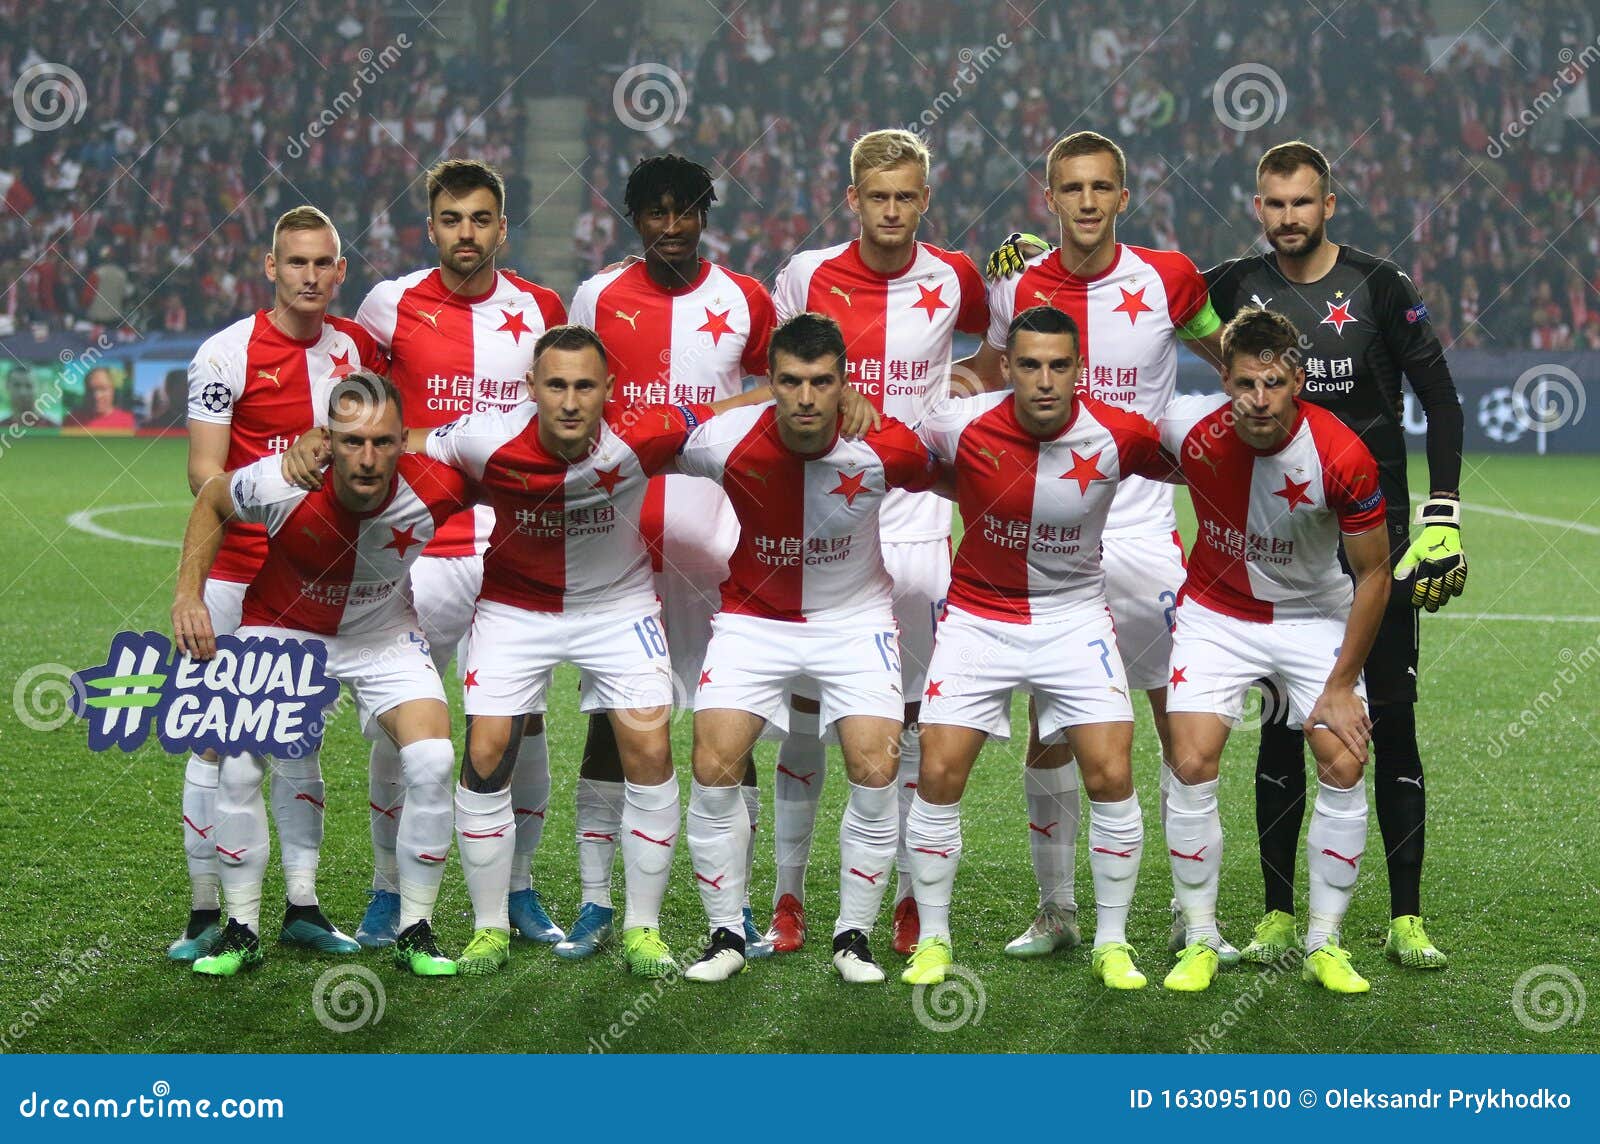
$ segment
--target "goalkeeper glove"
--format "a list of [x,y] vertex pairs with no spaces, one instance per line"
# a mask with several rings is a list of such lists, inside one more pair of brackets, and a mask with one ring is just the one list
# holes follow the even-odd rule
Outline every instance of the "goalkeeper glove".
[[[991,281],[1013,277],[1021,273],[1025,267],[1028,259],[1042,251],[1050,249],[1048,241],[1031,234],[1012,232],[1001,245],[990,254],[986,262],[985,271],[986,278]],[[1030,250],[1024,247],[1035,248]]]
[[1422,529],[1420,535],[1410,546],[1394,568],[1395,581],[1410,581],[1412,606],[1435,612],[1451,597],[1461,595],[1467,578],[1467,563],[1460,541],[1460,506],[1457,501],[1446,499],[1431,499],[1418,506],[1417,523]]

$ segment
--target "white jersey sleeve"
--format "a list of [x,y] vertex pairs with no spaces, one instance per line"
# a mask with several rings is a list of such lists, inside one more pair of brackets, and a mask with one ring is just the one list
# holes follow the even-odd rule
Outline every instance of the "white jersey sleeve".
[[726,464],[733,451],[774,403],[766,402],[738,408],[705,421],[691,431],[673,463],[672,472],[702,477],[721,483]]
[[482,480],[490,459],[525,427],[535,415],[536,407],[530,402],[525,402],[509,411],[487,410],[465,415],[430,432],[425,440],[425,451],[428,456],[457,468],[475,480]]
[[404,289],[400,282],[391,280],[377,283],[363,301],[354,319],[374,338],[385,353],[389,352],[397,326],[399,301]]
[[568,323],[594,329],[596,321],[598,297],[605,282],[610,281],[610,276],[596,275],[580,283],[575,291],[568,309]]
[[1157,423],[1163,448],[1182,462],[1181,452],[1183,444],[1189,433],[1198,422],[1229,403],[1229,398],[1224,394],[1179,395],[1169,402],[1161,414]]
[[227,425],[232,423],[234,406],[243,393],[246,379],[244,358],[241,349],[218,335],[208,339],[200,346],[188,367],[188,420]]
[[1015,314],[1015,299],[1018,277],[998,279],[988,285],[987,294],[990,320],[986,337],[987,344],[997,350],[1004,351],[1008,331]]
[[916,434],[926,447],[941,463],[949,465],[954,463],[962,432],[970,422],[1007,398],[1011,391],[1001,391],[964,398],[943,400],[915,429]]
[[803,275],[797,268],[792,258],[782,268],[774,284],[771,294],[778,323],[784,322],[805,310],[805,300],[806,284]]
[[281,458],[275,454],[264,457],[235,471],[229,479],[229,489],[236,516],[241,522],[265,525],[269,534],[275,534],[305,496],[307,492],[285,480],[281,473]]

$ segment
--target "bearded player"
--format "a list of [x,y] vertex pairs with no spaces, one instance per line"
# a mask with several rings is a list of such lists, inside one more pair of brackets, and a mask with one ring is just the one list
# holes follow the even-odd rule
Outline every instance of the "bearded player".
[[[1060,223],[1060,247],[1030,256],[1013,277],[997,279],[990,288],[991,324],[987,341],[970,363],[991,389],[1001,384],[999,369],[1006,331],[1013,315],[1036,305],[1055,306],[1073,317],[1081,334],[1082,390],[1101,401],[1155,421],[1174,394],[1180,341],[1215,363],[1220,355],[1220,323],[1210,303],[1204,279],[1183,253],[1123,245],[1116,240],[1116,219],[1129,205],[1125,155],[1115,141],[1085,130],[1058,140],[1047,158],[1046,206]],[[1130,686],[1146,692],[1162,750],[1161,789],[1170,781],[1171,742],[1165,711],[1172,619],[1185,572],[1170,486],[1134,476],[1119,484],[1103,536],[1106,589]],[[1067,745],[1043,747],[1031,736],[1024,779],[1030,848],[1040,894],[1034,924],[1005,948],[1013,957],[1036,957],[1079,944],[1073,872],[1080,819],[1079,774]],[[1183,948],[1183,929],[1174,900],[1171,946]],[[1219,938],[1219,954],[1230,964],[1238,952]]]
[[[917,240],[918,226],[930,203],[929,152],[918,136],[904,130],[881,130],[860,137],[852,149],[847,204],[860,220],[859,237],[839,246],[795,254],[781,272],[773,292],[780,321],[806,311],[831,317],[842,329],[846,347],[846,380],[880,411],[909,425],[919,422],[947,392],[954,332],[982,333],[989,320],[982,279],[969,257]],[[914,790],[922,750],[916,722],[937,623],[950,577],[951,504],[931,493],[894,487],[885,494],[880,523],[884,562],[893,583],[893,610],[899,633],[905,728],[898,748],[897,810],[901,834]],[[770,939],[780,953],[799,949],[804,943],[804,878],[825,771],[815,697],[805,698],[802,683],[779,754],[774,806],[778,872]],[[897,953],[911,954],[919,929],[903,843],[897,853],[893,943]]]
[[[1386,503],[1393,576],[1404,587],[1392,593],[1364,672],[1373,721],[1374,791],[1389,877],[1391,920],[1384,951],[1407,969],[1440,969],[1448,963],[1424,930],[1420,897],[1427,799],[1416,731],[1419,607],[1434,611],[1463,590],[1468,570],[1460,542],[1460,460],[1463,435],[1462,412],[1444,354],[1417,289],[1395,263],[1328,240],[1325,227],[1336,207],[1326,156],[1307,143],[1295,141],[1270,148],[1258,162],[1255,208],[1272,251],[1223,263],[1207,273],[1212,299],[1225,319],[1255,305],[1281,312],[1303,332],[1304,399],[1329,409],[1361,437],[1377,459]],[[1302,735],[1285,724],[1281,704],[1277,717],[1264,725],[1257,758],[1257,822],[1267,911],[1243,957],[1251,962],[1272,963],[1297,944],[1293,888],[1296,850],[1307,798]],[[1430,495],[1417,509],[1418,539],[1410,542],[1406,444],[1402,427],[1402,376],[1410,382],[1425,416]]]
[[[392,378],[405,399],[412,426],[426,428],[444,424],[463,414],[511,410],[526,401],[525,380],[531,369],[536,341],[548,328],[565,322],[565,309],[556,293],[495,265],[507,238],[504,181],[490,165],[477,160],[452,158],[427,171],[428,235],[439,251],[439,265],[375,285],[360,308],[356,318],[390,354]],[[462,513],[439,531],[411,571],[418,617],[442,675],[467,630],[482,577],[482,555],[494,522],[491,508],[481,506]],[[548,755],[542,715],[531,715],[525,721],[511,787],[517,825],[509,909],[515,931],[522,939],[553,944],[565,935],[553,924],[531,879],[532,860],[542,834],[550,788]],[[398,753],[381,738],[372,749],[369,801],[375,863],[371,900],[356,937],[365,945],[377,947],[392,943],[397,927],[396,836],[404,795]]]
[[[758,281],[701,258],[701,238],[715,194],[708,169],[686,158],[669,154],[641,160],[630,175],[624,195],[625,208],[642,244],[643,257],[589,279],[578,287],[569,310],[572,323],[593,327],[605,345],[616,398],[624,407],[645,402],[708,403],[740,394],[745,376],[765,376],[767,343],[774,324],[773,301]],[[724,493],[714,482],[684,475],[664,475],[650,480],[641,516],[671,656],[676,706],[691,706],[738,527]],[[591,715],[577,787],[576,831],[583,899],[578,918],[554,952],[566,958],[585,958],[610,939],[613,931],[612,870],[621,830],[625,789],[621,764],[609,717]],[[745,902],[743,925],[746,956],[760,957],[772,952]],[[741,790],[752,834],[759,820],[759,795],[753,763],[747,767]]]
[[[204,341],[188,369],[188,478],[196,496],[211,478],[280,452],[314,423],[313,383],[366,367],[381,371],[387,366],[373,339],[358,324],[326,312],[347,272],[338,234],[327,214],[307,204],[284,213],[275,225],[264,271],[274,290],[273,307],[246,317]],[[316,753],[299,759],[274,759],[270,794],[287,888],[287,909],[279,940],[328,952],[354,952],[360,947],[329,923],[318,907],[315,880],[323,831],[324,785]],[[192,961],[211,952],[223,934],[215,832],[218,762],[213,753],[191,754],[185,770],[182,817],[191,888],[190,918],[184,933],[167,951],[172,960]],[[238,628],[245,591],[266,558],[267,534],[259,523],[231,520],[204,583],[204,599],[214,631],[226,634]]]

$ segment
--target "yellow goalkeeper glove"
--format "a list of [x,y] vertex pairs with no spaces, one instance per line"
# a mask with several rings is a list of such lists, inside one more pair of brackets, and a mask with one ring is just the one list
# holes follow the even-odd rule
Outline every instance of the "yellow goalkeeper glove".
[[990,254],[986,262],[985,271],[986,278],[991,281],[1014,277],[1023,271],[1029,258],[1049,249],[1050,245],[1046,240],[1031,234],[1012,232],[1003,243]]
[[1462,595],[1468,570],[1460,538],[1460,502],[1447,499],[1430,499],[1419,506],[1416,523],[1423,529],[1397,564],[1393,574],[1396,581],[1411,583],[1411,606],[1435,612],[1451,597]]

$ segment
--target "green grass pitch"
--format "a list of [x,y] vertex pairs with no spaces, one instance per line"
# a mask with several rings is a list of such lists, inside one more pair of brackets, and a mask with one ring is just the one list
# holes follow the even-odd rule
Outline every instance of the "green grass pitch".
[[[835,754],[808,887],[815,940],[802,954],[761,962],[723,988],[632,981],[615,953],[572,965],[520,944],[509,970],[492,979],[420,981],[401,976],[383,955],[361,955],[384,989],[383,1018],[341,1035],[315,1019],[312,986],[335,961],[271,948],[263,970],[229,982],[201,980],[163,956],[188,906],[179,825],[180,762],[149,746],[133,755],[88,753],[81,724],[40,733],[20,722],[15,702],[0,706],[0,752],[8,790],[1,804],[0,1033],[7,1051],[589,1051],[979,1051],[1100,1052],[1212,1050],[1290,1052],[1555,1052],[1600,1050],[1598,1014],[1561,1022],[1560,1000],[1598,981],[1594,929],[1600,900],[1600,836],[1591,795],[1600,742],[1591,726],[1600,644],[1600,462],[1589,458],[1471,457],[1465,471],[1468,594],[1423,623],[1421,738],[1432,802],[1424,903],[1431,932],[1453,961],[1443,974],[1404,973],[1381,958],[1388,892],[1375,820],[1345,938],[1374,992],[1358,999],[1324,995],[1293,976],[1227,970],[1207,995],[1165,994],[1168,870],[1155,811],[1156,748],[1144,709],[1134,756],[1150,840],[1129,932],[1153,985],[1138,995],[1112,995],[1091,982],[1084,950],[1025,965],[1005,959],[1000,948],[1026,924],[1033,904],[1017,748],[994,744],[981,759],[964,805],[966,851],[955,898],[956,956],[982,994],[982,1015],[944,1033],[920,1020],[888,943],[887,910],[875,944],[892,975],[884,988],[844,988],[828,966],[826,934],[836,903],[837,829],[845,784]],[[0,593],[5,601],[0,665],[8,694],[36,664],[96,664],[119,628],[167,630],[176,550],[94,535],[68,525],[70,514],[108,508],[93,523],[125,535],[176,541],[187,511],[181,440],[28,440],[0,453]],[[331,729],[324,750],[329,819],[319,887],[326,910],[347,931],[355,930],[370,875],[364,747],[348,714]],[[555,789],[535,876],[558,921],[570,923],[578,899],[571,796],[583,731],[570,674],[556,686],[549,720]],[[1237,734],[1223,766],[1223,816],[1228,839],[1220,904],[1224,932],[1242,946],[1261,909],[1252,802],[1253,735]],[[664,917],[664,936],[684,956],[704,942],[703,917],[681,846]],[[753,895],[764,923],[772,881],[771,746],[761,748],[764,804]],[[446,948],[458,951],[471,932],[467,898],[453,857],[437,917]],[[275,858],[268,875],[264,929],[274,935],[282,883]],[[690,722],[681,716],[673,733],[681,775],[686,775]],[[1093,897],[1080,846],[1079,896]],[[1531,727],[1518,739],[1506,732],[1527,710]]]

